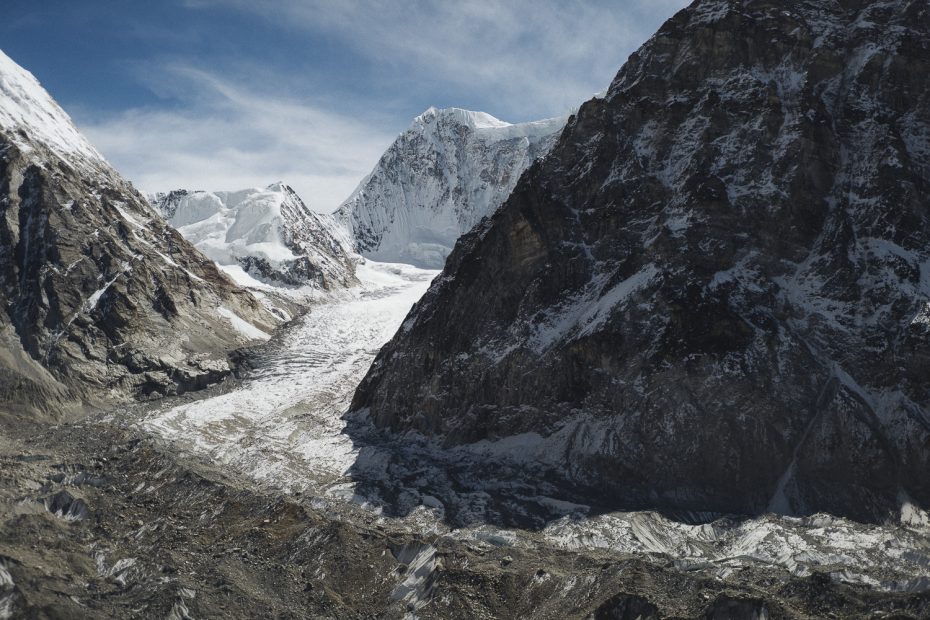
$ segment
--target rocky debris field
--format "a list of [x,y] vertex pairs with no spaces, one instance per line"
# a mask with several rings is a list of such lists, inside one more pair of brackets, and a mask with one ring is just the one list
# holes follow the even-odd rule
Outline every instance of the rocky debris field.
[[800,579],[778,569],[744,567],[723,578],[702,566],[680,566],[674,560],[594,549],[568,551],[546,546],[513,546],[492,537],[464,542],[453,537],[412,532],[375,513],[350,506],[340,513],[315,508],[314,497],[263,492],[250,482],[203,461],[177,456],[146,435],[121,427],[108,415],[3,442],[0,456],[0,618],[205,618],[209,617],[332,618],[370,617],[473,618],[531,617],[536,618],[839,618],[872,617],[923,618],[930,612],[930,594],[880,593],[867,587],[840,583],[824,571]]

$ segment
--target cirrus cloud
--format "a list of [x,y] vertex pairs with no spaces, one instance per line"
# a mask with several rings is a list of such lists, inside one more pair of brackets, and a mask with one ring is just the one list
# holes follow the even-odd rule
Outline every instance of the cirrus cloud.
[[[316,210],[331,211],[352,192],[400,130],[430,105],[463,107],[485,111],[512,122],[562,115],[607,86],[623,62],[667,17],[686,4],[685,0],[532,0],[446,2],[438,0],[209,0],[177,0],[195,24],[232,23],[234,14],[255,27],[226,26],[240,36],[271,32],[274,50],[254,45],[237,53],[227,38],[214,54],[172,54],[172,40],[196,44],[193,31],[169,29],[174,38],[158,35],[165,53],[126,67],[130,75],[153,95],[150,103],[104,113],[78,107],[75,116],[79,125],[115,166],[145,192],[162,191],[180,187],[192,189],[235,189],[282,180],[292,185]],[[206,43],[222,35],[221,29],[197,28]],[[147,29],[134,30],[142,38]]]
[[233,83],[200,69],[176,63],[160,69],[148,78],[179,98],[178,108],[136,108],[101,118],[79,112],[77,116],[82,130],[102,153],[144,192],[164,191],[176,188],[226,190],[265,185],[280,179],[292,185],[314,209],[331,212],[347,196],[391,142],[394,135],[346,114],[342,115],[309,102],[291,99],[250,86]]

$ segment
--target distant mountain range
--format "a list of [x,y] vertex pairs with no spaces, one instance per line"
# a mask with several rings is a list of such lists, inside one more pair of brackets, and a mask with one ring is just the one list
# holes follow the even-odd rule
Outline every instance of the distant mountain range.
[[566,119],[562,118],[512,125],[484,113],[453,108],[444,110],[430,108],[399,136],[360,185],[332,216],[311,211],[290,187],[278,182],[264,189],[213,192],[178,190],[149,196],[150,201],[181,234],[243,284],[252,278],[267,284],[289,287],[309,286],[329,290],[354,284],[353,252],[378,261],[405,263],[440,269],[458,238],[501,205],[525,169],[552,147]]

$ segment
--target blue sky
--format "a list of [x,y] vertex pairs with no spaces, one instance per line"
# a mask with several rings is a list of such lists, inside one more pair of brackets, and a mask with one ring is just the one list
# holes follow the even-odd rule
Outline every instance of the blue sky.
[[144,192],[181,187],[218,190],[287,181],[317,210],[331,211],[345,198],[412,118],[430,106],[477,109],[514,123],[565,114],[608,84],[625,59],[686,1],[682,0],[444,0],[82,0],[5,0],[0,32],[0,48],[37,77],[110,161]]

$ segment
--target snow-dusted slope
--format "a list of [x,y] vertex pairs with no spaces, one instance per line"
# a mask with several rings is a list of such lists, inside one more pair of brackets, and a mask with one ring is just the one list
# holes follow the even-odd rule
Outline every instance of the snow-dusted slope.
[[[930,12],[925,1],[846,2],[702,0],[679,13],[629,59],[604,97],[584,103],[547,157],[529,169],[500,210],[458,242],[443,272],[379,356],[355,397],[355,409],[402,433],[413,430],[437,436],[443,445],[509,438],[545,437],[540,453],[556,462],[546,481],[564,475],[572,492],[585,486],[598,502],[682,511],[813,513],[820,510],[878,521],[906,506],[930,507],[930,105],[930,84],[925,77],[930,39]],[[525,441],[514,452],[527,455]]]
[[[75,127],[67,115],[42,87],[33,75],[21,67],[0,50],[0,128],[7,130],[16,144],[25,150],[31,150],[30,141],[39,142],[61,157],[70,161],[81,160],[97,163],[105,163],[103,158]],[[27,129],[28,137],[17,133],[18,129]]]
[[348,249],[350,244],[332,216],[315,213],[284,183],[276,183],[264,188],[254,188],[231,192],[175,191],[150,197],[156,208],[182,235],[232,276],[243,282],[243,270],[250,277],[266,283],[291,287],[310,286],[321,289],[349,286],[355,282],[354,263]]
[[459,236],[470,229],[483,217],[493,212],[509,194],[525,169],[552,147],[566,120],[559,118],[520,124],[509,124],[484,113],[453,108],[441,110],[431,108],[417,118],[385,153],[374,169],[336,213],[336,217],[346,225],[360,253],[376,260],[410,263],[425,267],[441,268]]

